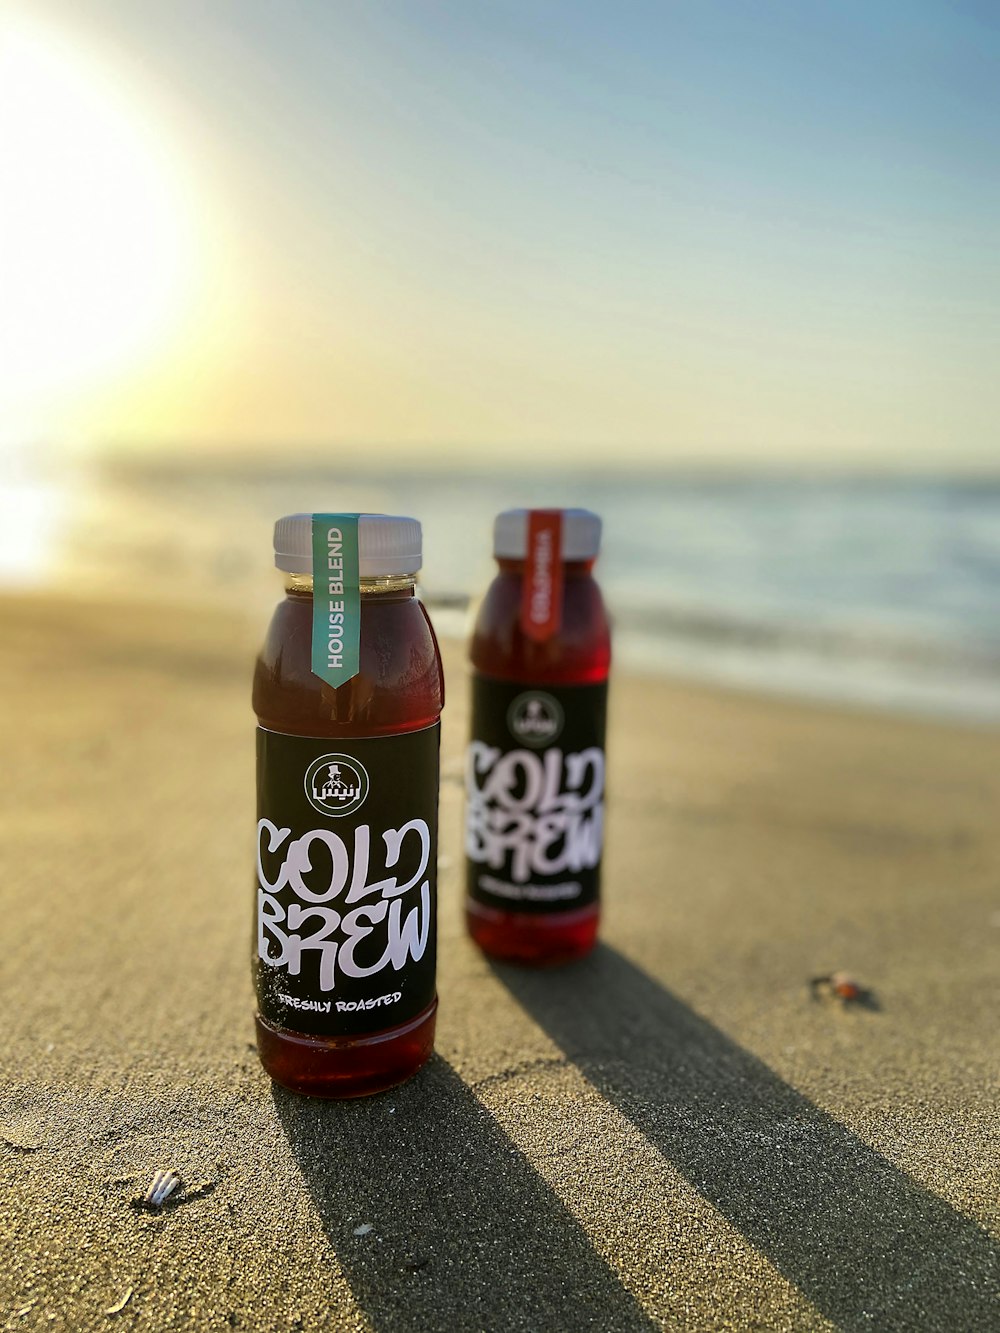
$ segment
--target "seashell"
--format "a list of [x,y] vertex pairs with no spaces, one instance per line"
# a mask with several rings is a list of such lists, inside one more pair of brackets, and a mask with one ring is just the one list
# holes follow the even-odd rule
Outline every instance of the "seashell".
[[105,1316],[113,1316],[122,1312],[130,1300],[133,1294],[134,1288],[130,1287],[116,1304],[104,1311]]
[[154,1207],[161,1207],[165,1201],[181,1184],[181,1178],[177,1173],[171,1170],[157,1170],[142,1200],[143,1204]]

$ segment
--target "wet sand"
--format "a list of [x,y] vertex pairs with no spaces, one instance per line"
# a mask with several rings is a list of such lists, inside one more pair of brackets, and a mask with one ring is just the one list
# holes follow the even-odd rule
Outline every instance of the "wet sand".
[[[604,945],[586,962],[546,975],[490,966],[464,939],[460,917],[461,756],[466,703],[460,651],[449,646],[443,796],[439,1055],[408,1085],[363,1103],[317,1103],[272,1089],[253,1053],[249,974],[253,733],[247,693],[254,629],[208,613],[10,598],[0,604],[0,664],[5,746],[0,1162],[5,1182],[0,1327],[11,1328],[498,1330],[782,1329],[982,1330],[1000,1327],[997,980],[1000,972],[1000,734],[794,704],[621,676],[613,689]],[[847,967],[874,991],[878,1009],[810,998],[809,977]],[[158,1167],[175,1167],[185,1188],[158,1216],[129,1206]]]

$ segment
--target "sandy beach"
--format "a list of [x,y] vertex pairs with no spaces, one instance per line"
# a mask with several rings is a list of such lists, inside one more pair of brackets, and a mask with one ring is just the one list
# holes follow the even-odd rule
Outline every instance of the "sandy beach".
[[[324,1104],[273,1089],[255,1059],[249,972],[253,754],[248,672],[261,627],[205,611],[19,597],[0,603],[0,683],[6,708],[1,828],[4,848],[0,1157],[5,1182],[0,1320],[3,1329],[508,1330],[994,1330],[1000,1326],[1000,1154],[997,980],[1000,973],[1000,732],[794,704],[619,674],[612,689],[604,944],[585,962],[545,975],[489,965],[465,939],[461,918],[461,761],[467,703],[460,645],[445,645],[448,686],[443,755],[438,1055],[408,1085],[362,1103]],[[810,997],[809,977],[848,968],[874,993],[877,1009]],[[157,1216],[130,1206],[158,1167],[180,1172],[184,1190]]]

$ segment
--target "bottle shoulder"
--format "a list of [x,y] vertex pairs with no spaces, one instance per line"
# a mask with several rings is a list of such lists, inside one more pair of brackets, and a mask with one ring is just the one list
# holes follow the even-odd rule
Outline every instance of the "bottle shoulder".
[[470,660],[475,669],[485,675],[528,683],[591,683],[607,678],[611,657],[610,625],[599,585],[589,574],[564,580],[559,629],[548,639],[539,643],[525,635],[521,627],[522,581],[520,574],[502,570],[494,579],[480,604],[470,646]]
[[418,729],[436,722],[444,705],[443,671],[435,635],[423,604],[414,597],[362,597],[358,675],[336,689],[312,673],[312,597],[289,596],[276,607],[255,666],[252,705],[261,725],[273,730],[315,736],[371,736]]

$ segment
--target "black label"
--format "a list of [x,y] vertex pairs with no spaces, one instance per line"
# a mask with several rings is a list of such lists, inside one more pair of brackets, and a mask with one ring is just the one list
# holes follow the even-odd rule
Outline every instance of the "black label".
[[435,996],[437,830],[440,726],[388,737],[344,740],[295,736],[257,728],[257,913],[254,970],[259,1012],[271,1024],[298,1032],[331,1036],[366,1034],[404,1024],[430,1005]]
[[466,763],[466,824],[467,892],[474,901],[497,909],[526,913],[566,912],[594,903],[599,895],[600,861],[603,843],[604,755],[607,684],[534,687],[473,675],[472,736]]

